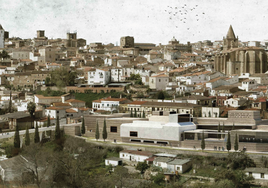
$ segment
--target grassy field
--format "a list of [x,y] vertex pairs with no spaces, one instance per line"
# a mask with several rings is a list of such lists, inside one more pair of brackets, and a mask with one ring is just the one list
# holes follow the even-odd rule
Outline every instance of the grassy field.
[[[121,93],[119,92],[112,92],[108,93],[74,93],[75,97],[75,99],[84,101],[86,102],[86,106],[90,108],[92,107],[92,101],[111,96],[111,97],[115,98],[119,98]],[[47,91],[38,91],[37,94],[47,96],[60,96],[66,93],[59,91],[49,91],[45,90]]]
[[120,93],[118,92],[112,92],[110,93],[74,93],[75,97],[75,99],[84,101],[86,102],[86,106],[90,108],[92,107],[92,101],[111,96],[111,97],[115,98],[119,98],[120,97]]

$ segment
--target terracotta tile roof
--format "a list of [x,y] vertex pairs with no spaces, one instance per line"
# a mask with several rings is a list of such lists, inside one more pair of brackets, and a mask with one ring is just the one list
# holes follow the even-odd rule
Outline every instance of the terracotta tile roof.
[[96,102],[107,101],[120,101],[118,102],[124,101],[129,99],[123,98],[107,98],[105,99],[101,99],[92,101],[92,102]]
[[59,96],[47,96],[39,95],[35,95],[37,98],[42,99],[61,99],[61,97]]
[[80,107],[82,108],[77,108],[81,111],[86,111],[90,109],[91,108]]
[[76,110],[72,109],[66,109],[66,111],[65,109],[66,113],[78,113]]
[[49,110],[65,110],[62,108],[52,106],[45,109]]
[[70,104],[66,103],[58,102],[57,102],[53,103],[54,108],[55,107],[60,106],[72,106]]
[[85,103],[85,101],[83,101],[75,99],[68,99],[70,100],[66,100],[65,102],[70,103]]
[[261,97],[257,99],[256,98],[255,102],[266,102],[267,101],[267,97]]
[[211,83],[221,79],[223,79],[223,77],[218,77],[213,79],[209,81],[207,82],[210,83]]
[[132,105],[141,105],[146,103],[148,101],[134,101],[130,103],[127,104]]
[[159,74],[161,75],[156,75],[150,77],[170,77],[164,74]]

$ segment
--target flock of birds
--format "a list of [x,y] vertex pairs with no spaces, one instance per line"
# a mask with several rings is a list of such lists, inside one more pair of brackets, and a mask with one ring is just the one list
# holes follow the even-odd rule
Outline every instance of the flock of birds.
[[[193,6],[195,7],[190,7],[186,5],[188,4],[184,4],[183,6],[177,6],[173,7],[171,6],[167,6],[167,8],[165,11],[168,15],[169,16],[169,20],[179,21],[184,24],[187,23],[188,20],[195,21],[199,21],[205,13],[206,12],[200,12],[202,13],[195,11],[198,9],[198,5]],[[176,28],[180,27],[178,25],[178,24],[175,24]],[[191,28],[187,28],[188,31]]]

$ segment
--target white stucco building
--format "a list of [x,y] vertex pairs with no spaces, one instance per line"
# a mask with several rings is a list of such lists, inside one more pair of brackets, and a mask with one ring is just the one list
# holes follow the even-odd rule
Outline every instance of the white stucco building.
[[[179,143],[182,139],[182,133],[187,130],[194,130],[196,129],[196,125],[192,122],[190,122],[190,116],[185,116],[184,121],[187,121],[185,122],[178,122],[181,121],[181,120],[178,114],[169,114],[169,122],[162,122],[161,119],[158,121],[133,121],[133,123],[125,123],[121,125],[120,134],[120,136],[124,142],[139,142],[151,144],[177,145],[177,147]],[[161,116],[164,117],[166,116]]]
[[154,155],[150,152],[145,151],[129,150],[122,150],[124,151],[120,151],[119,155],[121,159],[132,161],[139,162],[143,162],[147,159],[153,156]]
[[250,91],[249,90],[257,88],[258,84],[256,80],[246,79],[247,80],[243,80],[242,85],[243,86],[238,86],[238,88],[246,91]]
[[122,159],[116,157],[113,157],[105,159],[105,165],[107,166],[109,165],[116,166],[124,164],[122,163]]
[[159,74],[161,75],[155,75],[150,77],[149,80],[149,88],[151,89],[162,90],[166,90],[166,88],[169,82],[169,78],[168,76],[164,74]]
[[96,110],[99,110],[112,111],[110,112],[114,111],[118,112],[119,110],[119,104],[123,104],[129,102],[129,100],[125,98],[103,98],[105,99],[101,99],[92,101],[92,108]]
[[255,179],[258,180],[268,180],[268,172],[267,168],[247,168],[244,170],[246,173],[246,175],[251,176]]
[[88,73],[88,85],[104,85],[102,86],[108,85],[106,84],[110,83],[110,81],[111,75],[110,70],[106,69],[91,69]]

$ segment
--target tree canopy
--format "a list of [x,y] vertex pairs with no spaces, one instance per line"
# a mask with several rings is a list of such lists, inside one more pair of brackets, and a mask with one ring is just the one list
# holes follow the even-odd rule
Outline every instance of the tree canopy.
[[56,69],[51,72],[51,76],[50,83],[51,85],[55,85],[60,88],[67,86],[74,86],[76,77],[77,77],[77,73],[76,72],[68,71],[66,68],[62,67],[63,68]]

